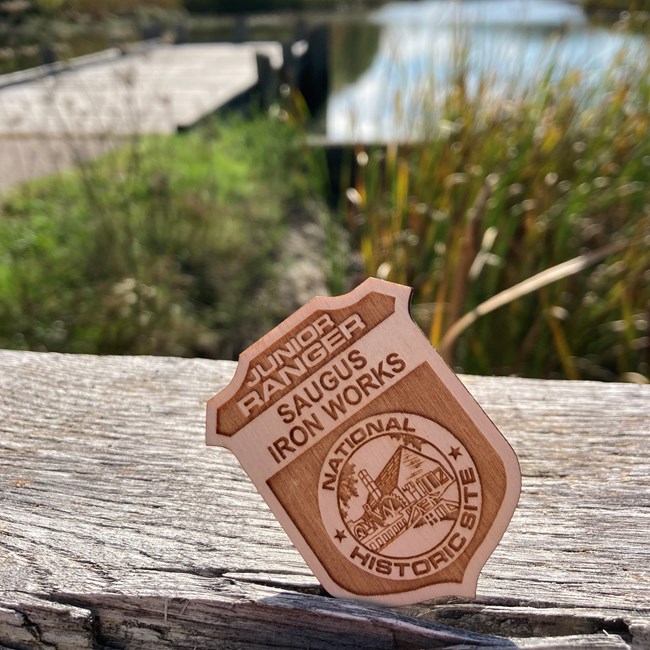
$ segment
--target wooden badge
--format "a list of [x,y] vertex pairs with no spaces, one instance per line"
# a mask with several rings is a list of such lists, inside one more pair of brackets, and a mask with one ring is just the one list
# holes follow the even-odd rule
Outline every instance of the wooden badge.
[[206,444],[226,447],[234,453],[322,585],[332,594],[397,606],[448,595],[475,596],[478,574],[504,533],[519,499],[520,475],[517,458],[511,447],[410,318],[408,307],[411,289],[403,286],[370,278],[349,294],[333,298],[315,298],[241,354],[236,374],[230,384],[208,402]]

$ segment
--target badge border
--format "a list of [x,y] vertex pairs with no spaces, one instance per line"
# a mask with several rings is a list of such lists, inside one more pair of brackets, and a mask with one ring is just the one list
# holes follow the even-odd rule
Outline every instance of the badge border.
[[[244,351],[240,356],[236,372],[228,385],[208,401],[206,419],[206,445],[224,447],[234,452],[242,466],[307,564],[326,590],[333,595],[362,601],[395,606],[407,605],[443,596],[475,597],[480,572],[506,531],[518,503],[521,489],[521,473],[518,459],[512,447],[461,381],[430,344],[410,315],[409,307],[412,291],[409,287],[370,277],[350,292],[342,296],[314,298]],[[330,576],[327,570],[266,482],[269,477],[256,475],[237,454],[236,436],[224,436],[216,433],[219,407],[233,397],[245,380],[251,360],[316,312],[340,309],[353,306],[371,292],[395,297],[394,314],[403,309],[413,328],[403,336],[413,336],[419,345],[427,345],[427,363],[444,384],[504,463],[506,488],[502,501],[486,535],[468,562],[461,583],[447,582],[430,584],[423,587],[390,594],[360,595],[339,586]]]

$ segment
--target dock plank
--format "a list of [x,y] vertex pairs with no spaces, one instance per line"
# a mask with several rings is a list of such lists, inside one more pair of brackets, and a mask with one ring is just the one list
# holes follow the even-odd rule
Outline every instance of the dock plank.
[[268,57],[275,68],[282,64],[282,45],[272,42],[261,43],[160,45],[137,53],[105,59],[21,83],[2,86],[4,77],[0,77],[0,136],[86,136],[168,133],[190,126],[253,87],[258,81],[256,58],[258,53]]

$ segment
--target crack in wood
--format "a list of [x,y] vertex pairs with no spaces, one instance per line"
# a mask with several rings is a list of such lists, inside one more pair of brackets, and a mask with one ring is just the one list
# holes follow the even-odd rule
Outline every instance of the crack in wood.
[[[579,646],[589,648],[637,648],[629,621],[622,617],[605,617],[576,608],[559,611],[551,606],[537,609],[523,606],[512,608],[470,603],[458,603],[441,606],[434,606],[428,612],[420,611],[412,621],[426,620],[442,629],[457,630],[459,634],[473,633],[482,636],[486,647],[496,647],[491,641],[504,643],[498,647],[513,647],[512,643],[501,637],[504,627],[526,647],[525,641],[554,639],[552,647],[557,648]],[[161,618],[164,625],[171,624],[172,614],[175,619],[182,618],[192,603],[191,599],[159,597]],[[102,598],[79,595],[41,595],[41,599],[92,611],[91,601]],[[202,577],[215,577],[215,570],[208,576],[201,571],[197,574],[172,568],[162,570],[171,573],[183,573]],[[392,630],[396,647],[405,647],[402,641],[402,630]],[[97,632],[97,643],[103,647],[116,648],[109,639],[100,639],[101,634]],[[115,606],[115,611],[128,609],[129,596],[121,598],[121,606]],[[394,608],[395,616],[401,617],[410,609],[419,609],[415,606],[408,608]],[[217,571],[232,586],[237,580],[225,578],[230,570],[225,568]],[[165,631],[153,626],[160,638],[160,643],[166,640]],[[175,603],[181,607],[172,613],[170,603]],[[99,618],[96,614],[95,619],[97,631],[101,626]],[[390,616],[391,610],[380,610],[382,614]],[[312,590],[296,593],[314,595]],[[547,647],[541,644],[529,647],[542,648]],[[563,637],[566,641],[566,646],[561,645]],[[259,581],[260,586],[268,586]],[[648,633],[646,627],[641,632]]]
[[[18,627],[26,632],[32,640],[24,638],[22,640],[18,639],[18,645],[14,646],[0,646],[2,647],[21,649],[28,646],[41,648],[45,650],[49,648],[53,650],[57,650],[58,644],[47,641],[43,638],[43,634],[40,626],[37,622],[33,621],[29,614],[24,610],[10,607],[1,607],[6,611],[13,612],[15,618],[19,623]],[[2,641],[2,622],[0,619],[0,641]]]
[[[233,582],[240,582],[275,588],[281,587],[300,594],[317,595],[331,598],[330,594],[306,572],[292,571],[287,570],[280,572],[269,572],[268,574],[254,573],[246,569],[238,569],[234,567],[224,568],[215,568],[199,567],[193,568],[167,567],[139,567],[138,570],[143,571],[183,574],[205,578],[220,578],[227,579]],[[295,580],[301,578],[311,583],[307,585],[297,584]]]
[[489,634],[498,634],[506,627],[512,636],[525,637],[534,637],[588,635],[603,633],[617,636],[629,644],[633,642],[633,634],[630,628],[630,620],[622,616],[605,617],[597,613],[581,612],[579,608],[553,609],[540,609],[528,607],[514,607],[508,608],[466,605],[464,606],[435,608],[422,615],[422,618],[461,629],[470,629],[478,633]]

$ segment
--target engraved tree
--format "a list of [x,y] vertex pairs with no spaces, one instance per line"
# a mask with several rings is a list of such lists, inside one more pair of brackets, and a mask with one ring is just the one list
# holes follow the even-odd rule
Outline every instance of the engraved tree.
[[407,446],[409,446],[415,449],[419,452],[422,450],[422,439],[417,436],[409,434],[403,433],[389,433],[390,438],[400,441]]
[[360,496],[357,489],[358,478],[357,477],[356,466],[352,463],[348,463],[342,467],[340,475],[338,489],[338,496],[341,513],[344,520],[348,519],[349,502],[351,498]]

